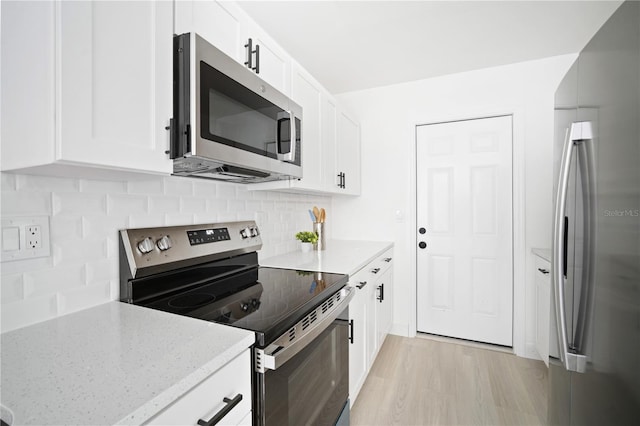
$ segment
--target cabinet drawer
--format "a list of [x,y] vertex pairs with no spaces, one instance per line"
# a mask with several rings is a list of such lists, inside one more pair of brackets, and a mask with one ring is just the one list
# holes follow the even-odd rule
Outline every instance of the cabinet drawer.
[[538,256],[535,256],[535,265],[536,275],[539,274],[547,279],[550,279],[550,269],[551,271],[550,262]]
[[175,425],[196,424],[200,419],[208,421],[228,405],[223,399],[233,400],[240,394],[242,399],[220,420],[219,425],[235,425],[242,424],[246,416],[251,410],[251,368],[250,349],[247,349],[240,355],[221,368],[150,420],[148,424],[157,425]]
[[377,258],[371,263],[370,272],[376,277],[378,277],[385,273],[393,264],[393,249],[389,249],[384,253]]
[[355,274],[349,277],[349,284],[353,287],[357,287],[358,289],[362,289],[367,285],[371,284],[372,278],[370,275],[370,264],[369,264]]

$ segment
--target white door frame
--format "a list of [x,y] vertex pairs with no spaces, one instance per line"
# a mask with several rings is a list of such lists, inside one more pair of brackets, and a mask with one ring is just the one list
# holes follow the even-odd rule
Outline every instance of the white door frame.
[[513,352],[519,356],[525,356],[526,320],[525,316],[526,308],[526,276],[525,215],[525,171],[524,138],[524,112],[522,107],[508,107],[502,108],[471,111],[467,113],[437,117],[421,118],[414,116],[410,122],[411,146],[412,159],[410,163],[411,207],[411,233],[412,237],[408,242],[413,245],[410,250],[411,278],[410,300],[414,301],[414,305],[410,312],[408,335],[414,338],[417,334],[417,253],[418,235],[416,231],[418,225],[417,220],[417,165],[416,138],[417,126],[435,124],[447,122],[486,118],[498,116],[511,115],[513,130],[512,168],[513,244]]

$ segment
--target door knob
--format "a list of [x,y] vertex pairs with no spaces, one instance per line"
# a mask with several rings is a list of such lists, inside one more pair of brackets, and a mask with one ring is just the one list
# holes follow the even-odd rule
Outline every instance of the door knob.
[[426,233],[426,229],[424,227],[420,227],[422,228],[419,228],[419,232],[420,234],[424,234]]
[[421,241],[422,242],[418,242],[420,243],[418,244],[421,249],[425,249],[427,246],[427,244],[426,243]]

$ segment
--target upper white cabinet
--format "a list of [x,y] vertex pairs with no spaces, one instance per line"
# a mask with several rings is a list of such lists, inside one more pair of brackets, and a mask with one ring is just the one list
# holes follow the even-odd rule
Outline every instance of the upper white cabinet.
[[322,123],[323,87],[301,67],[295,63],[293,68],[291,97],[294,101],[302,106],[303,110],[302,141],[303,139],[302,157],[303,177],[300,181],[291,181],[292,187],[314,189],[319,191],[323,189],[323,180],[324,166],[322,162],[323,154],[321,122]]
[[245,14],[234,2],[221,2],[210,0],[204,1],[176,0],[175,5],[175,34],[181,34],[191,32],[195,32],[232,58],[241,63],[246,60],[244,46],[246,42],[245,35]]
[[290,95],[291,77],[291,60],[288,54],[273,40],[267,35],[265,31],[251,20],[247,19],[245,22],[247,23],[246,38],[251,39],[252,53],[252,60],[251,67],[262,79],[275,88],[286,95]]
[[286,52],[234,2],[209,0],[176,0],[175,29],[176,34],[191,32],[196,32],[210,43],[240,63],[253,70],[266,82],[284,94],[289,95],[290,91],[291,61]]
[[336,160],[336,176],[338,189],[338,193],[352,195],[359,195],[361,190],[360,151],[360,130],[359,125],[356,120],[343,110],[338,109],[337,118]]
[[171,173],[172,164],[165,152],[169,146],[169,133],[165,129],[172,114],[172,38],[173,10],[171,3],[142,1],[122,2],[95,1],[91,2],[2,2],[2,170],[22,170],[48,174],[77,175],[77,170],[89,171],[89,177],[102,177],[104,169],[143,172]]

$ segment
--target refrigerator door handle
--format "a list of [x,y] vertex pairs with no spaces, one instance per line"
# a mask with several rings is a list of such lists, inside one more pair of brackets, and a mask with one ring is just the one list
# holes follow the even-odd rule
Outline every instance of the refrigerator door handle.
[[586,372],[586,356],[576,353],[569,347],[564,293],[565,287],[563,268],[564,235],[566,226],[565,215],[571,161],[575,145],[580,143],[584,140],[592,139],[591,123],[587,122],[572,123],[571,129],[565,137],[565,141],[560,168],[555,207],[552,249],[552,282],[555,295],[555,308],[557,319],[557,330],[560,359],[567,371]]

